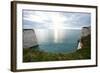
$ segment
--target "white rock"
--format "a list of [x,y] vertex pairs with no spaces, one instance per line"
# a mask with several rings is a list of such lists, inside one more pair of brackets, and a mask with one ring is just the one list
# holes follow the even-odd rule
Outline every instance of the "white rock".
[[23,29],[23,48],[28,48],[33,47],[38,45],[37,42],[37,40],[35,32],[33,29]]

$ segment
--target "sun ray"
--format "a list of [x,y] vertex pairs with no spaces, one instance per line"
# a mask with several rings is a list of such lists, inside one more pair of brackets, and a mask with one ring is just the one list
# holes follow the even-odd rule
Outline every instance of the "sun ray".
[[54,14],[56,13],[52,14],[52,19],[54,32],[54,41],[56,44],[59,40],[59,28],[60,30],[62,26],[61,23],[62,23],[61,16],[60,17],[59,13]]

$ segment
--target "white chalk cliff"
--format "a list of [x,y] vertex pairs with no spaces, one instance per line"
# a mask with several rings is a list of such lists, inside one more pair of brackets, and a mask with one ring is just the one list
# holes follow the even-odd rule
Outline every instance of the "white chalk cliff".
[[37,42],[37,40],[35,32],[33,29],[23,29],[23,48],[28,48],[33,47],[38,45]]
[[[81,36],[80,34],[81,37],[80,38],[86,37],[87,36],[91,34],[91,27],[83,27],[81,31]],[[77,49],[82,49],[83,45],[82,41],[80,40],[78,41],[78,45]]]

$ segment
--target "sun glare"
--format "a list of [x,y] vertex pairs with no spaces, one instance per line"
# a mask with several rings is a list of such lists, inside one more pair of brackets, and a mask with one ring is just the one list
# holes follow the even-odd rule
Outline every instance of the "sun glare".
[[52,14],[52,20],[54,32],[54,42],[57,43],[59,39],[59,30],[61,29],[62,25],[62,20],[60,15],[56,13],[57,14]]

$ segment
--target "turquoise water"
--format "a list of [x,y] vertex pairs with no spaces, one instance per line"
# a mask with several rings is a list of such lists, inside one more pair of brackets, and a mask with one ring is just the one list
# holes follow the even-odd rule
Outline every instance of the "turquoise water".
[[54,30],[50,29],[46,30],[42,29],[44,30],[36,30],[37,39],[38,41],[40,50],[42,51],[54,53],[69,53],[73,52],[77,50],[78,42],[78,41],[80,38],[80,32],[81,34],[80,30],[70,29],[72,30],[67,29],[59,30]]

